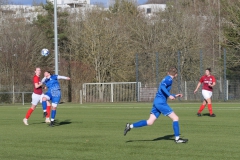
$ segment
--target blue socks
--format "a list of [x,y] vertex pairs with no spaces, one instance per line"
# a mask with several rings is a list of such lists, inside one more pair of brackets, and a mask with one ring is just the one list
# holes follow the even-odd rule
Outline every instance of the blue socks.
[[147,121],[146,120],[143,120],[139,121],[135,123],[133,123],[133,128],[144,127],[142,126],[147,126]]
[[56,114],[56,110],[52,110],[51,113],[51,121],[54,121]]
[[179,122],[177,121],[173,121],[173,124],[172,124],[174,132],[175,137],[179,137],[180,133],[179,132],[180,128],[179,130]]
[[42,101],[42,108],[44,112],[46,112],[47,104],[47,102],[46,101]]

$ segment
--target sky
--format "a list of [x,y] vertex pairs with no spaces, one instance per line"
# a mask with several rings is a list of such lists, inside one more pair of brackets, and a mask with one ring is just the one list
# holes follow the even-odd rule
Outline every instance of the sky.
[[[14,3],[15,4],[30,5],[31,5],[33,0],[8,0]],[[90,0],[91,2],[91,4],[98,3],[104,3],[102,4],[107,5],[107,1],[109,0]],[[147,0],[138,0],[138,3],[141,4],[145,3]],[[46,0],[35,0],[38,2],[46,2]]]

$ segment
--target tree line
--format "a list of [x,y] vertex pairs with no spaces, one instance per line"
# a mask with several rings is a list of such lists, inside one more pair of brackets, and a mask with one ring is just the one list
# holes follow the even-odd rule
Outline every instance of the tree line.
[[[200,74],[198,70],[201,62],[204,68],[211,67],[214,75],[218,78],[223,77],[223,48],[227,49],[227,57],[229,78],[234,73],[239,72],[239,55],[238,53],[240,44],[239,33],[239,12],[240,0],[177,0],[171,0],[161,1],[161,3],[166,3],[166,10],[157,12],[151,16],[147,15],[135,5],[126,0],[117,0],[115,4],[107,10],[100,6],[80,10],[58,9],[58,14],[59,74],[71,77],[71,82],[61,82],[66,101],[78,101],[79,91],[83,83],[98,82],[107,82],[136,81],[136,53],[138,53],[139,63],[138,63],[140,79],[146,83],[153,83],[157,67],[160,77],[165,76],[168,66],[176,66],[180,58],[180,73],[181,80],[198,81]],[[39,14],[36,20],[30,23],[22,19],[14,19],[1,8],[0,49],[0,91],[11,91],[14,84],[16,91],[31,91],[32,87],[31,80],[35,67],[40,67],[44,70],[49,70],[54,72],[54,58],[53,5],[50,3],[42,5],[45,14]],[[40,52],[42,48],[48,48],[52,53],[47,57],[41,56]],[[203,53],[203,61],[200,62],[200,52]],[[158,65],[156,68],[156,53],[158,53]],[[180,57],[177,55],[180,51]]]

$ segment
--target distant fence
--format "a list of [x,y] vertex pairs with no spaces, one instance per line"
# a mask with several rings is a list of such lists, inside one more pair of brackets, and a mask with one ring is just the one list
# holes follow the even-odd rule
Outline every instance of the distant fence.
[[138,98],[139,95],[138,95],[141,84],[142,83],[130,82],[113,82],[111,83],[84,83],[82,87],[82,97],[79,98],[83,100],[83,102],[136,102]]
[[[79,98],[83,100],[81,102],[121,102],[151,102],[154,100],[158,87],[152,87],[160,84],[145,84],[144,86],[139,82],[114,82],[112,83],[87,83],[83,84],[82,96]],[[222,80],[217,80],[216,84],[214,87],[213,93],[212,100],[217,101],[237,100],[240,99],[240,93],[240,82],[227,80],[225,85]],[[202,101],[203,99],[201,91],[201,87],[196,94],[193,93],[199,81],[187,81],[179,82],[175,79],[172,88],[171,93],[175,94],[177,93],[181,93],[185,96],[178,100],[185,101]],[[80,94],[81,96],[81,91]]]
[[[5,103],[12,103],[10,104],[19,103],[31,103],[31,98],[33,91],[31,91],[32,89],[32,84],[19,85],[15,85],[13,88],[13,85],[4,85],[0,84],[0,104]],[[65,84],[61,84],[61,91],[62,93],[61,102],[68,102],[68,91],[69,89],[67,85]],[[79,89],[81,89],[81,85],[77,86],[75,84],[74,88],[71,93],[72,93],[72,99],[74,102],[78,102],[79,96]],[[43,90],[43,92],[46,92],[46,90]]]
[[[185,101],[202,101],[203,99],[201,91],[201,87],[196,94],[194,94],[194,90],[195,90],[198,83],[198,81],[188,81],[178,82],[175,79],[172,87],[171,92],[173,94],[181,93],[184,96],[180,99],[178,100]],[[237,94],[235,93],[240,92],[240,86],[238,89],[238,87],[240,84],[240,83],[233,82],[232,81],[230,85],[229,82],[231,81],[227,81],[226,94],[223,82],[219,80],[217,80],[215,87],[214,85],[212,100],[216,101],[220,101],[233,100],[240,99],[240,96]],[[140,96],[141,94],[139,101],[153,101],[153,100],[155,97],[157,90],[157,88],[151,87],[144,87],[140,89]]]
[[32,92],[0,92],[0,104],[3,103],[13,103],[11,104],[18,103],[22,103],[23,106],[26,103],[30,103],[32,99],[31,100]]
[[161,80],[167,73],[169,66],[175,66],[178,70],[178,76],[174,81],[174,85],[172,88],[172,93],[178,93],[180,92],[184,94],[184,100],[188,100],[192,101],[202,99],[201,93],[193,94],[193,90],[194,91],[200,77],[204,75],[205,69],[210,67],[212,70],[212,75],[214,75],[216,79],[218,79],[216,86],[214,87],[213,100],[221,100],[226,101],[240,98],[238,96],[240,92],[238,88],[239,84],[239,76],[231,72],[227,72],[229,68],[234,67],[233,64],[236,66],[236,62],[233,63],[233,57],[231,57],[232,51],[224,49],[219,53],[212,52],[208,50],[190,49],[186,49],[188,50],[174,52],[162,53],[137,53],[135,58],[136,70],[136,82],[141,82],[142,87],[140,90],[140,95],[144,95],[138,101],[143,101],[152,100],[159,84]]
[[[113,82],[111,83],[84,83],[80,91],[74,95],[79,97],[80,103],[86,103],[91,102],[89,103],[112,102],[151,102],[154,100],[158,87],[159,83],[157,84],[149,84],[145,83],[144,85],[140,82]],[[225,85],[223,80],[217,80],[216,85],[214,88],[213,93],[212,100],[217,101],[240,100],[240,81],[227,80]],[[173,82],[171,93],[175,94],[177,93],[181,93],[185,96],[178,100],[185,101],[199,101],[203,100],[200,87],[199,90],[196,94],[193,93],[199,81],[186,81],[178,82],[176,78]],[[26,103],[31,103],[31,98],[32,92],[0,92],[0,104],[7,103],[20,103],[24,105]],[[63,87],[63,91],[65,90]],[[64,97],[62,100],[64,101]]]

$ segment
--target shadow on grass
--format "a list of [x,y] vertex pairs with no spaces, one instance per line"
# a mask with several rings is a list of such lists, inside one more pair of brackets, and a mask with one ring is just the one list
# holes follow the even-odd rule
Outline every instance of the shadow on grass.
[[37,123],[30,123],[30,125],[35,124],[44,124],[46,122],[41,122]]
[[58,126],[71,124],[72,123],[70,119],[64,120],[65,121],[60,121],[56,119],[54,122],[54,126]]
[[210,114],[209,113],[206,113],[202,114],[202,116],[210,116]]
[[[57,126],[68,125],[72,123],[70,119],[65,120],[63,121],[59,121],[57,118],[54,122],[54,126]],[[36,124],[46,124],[43,120],[42,122],[35,123],[31,123],[31,125]],[[48,123],[47,123],[48,126],[50,124]],[[81,123],[83,122],[78,122]]]
[[174,140],[174,137],[176,136],[172,135],[165,135],[167,136],[160,137],[150,140],[132,140],[126,141],[126,143],[140,141],[154,141],[167,140]]

